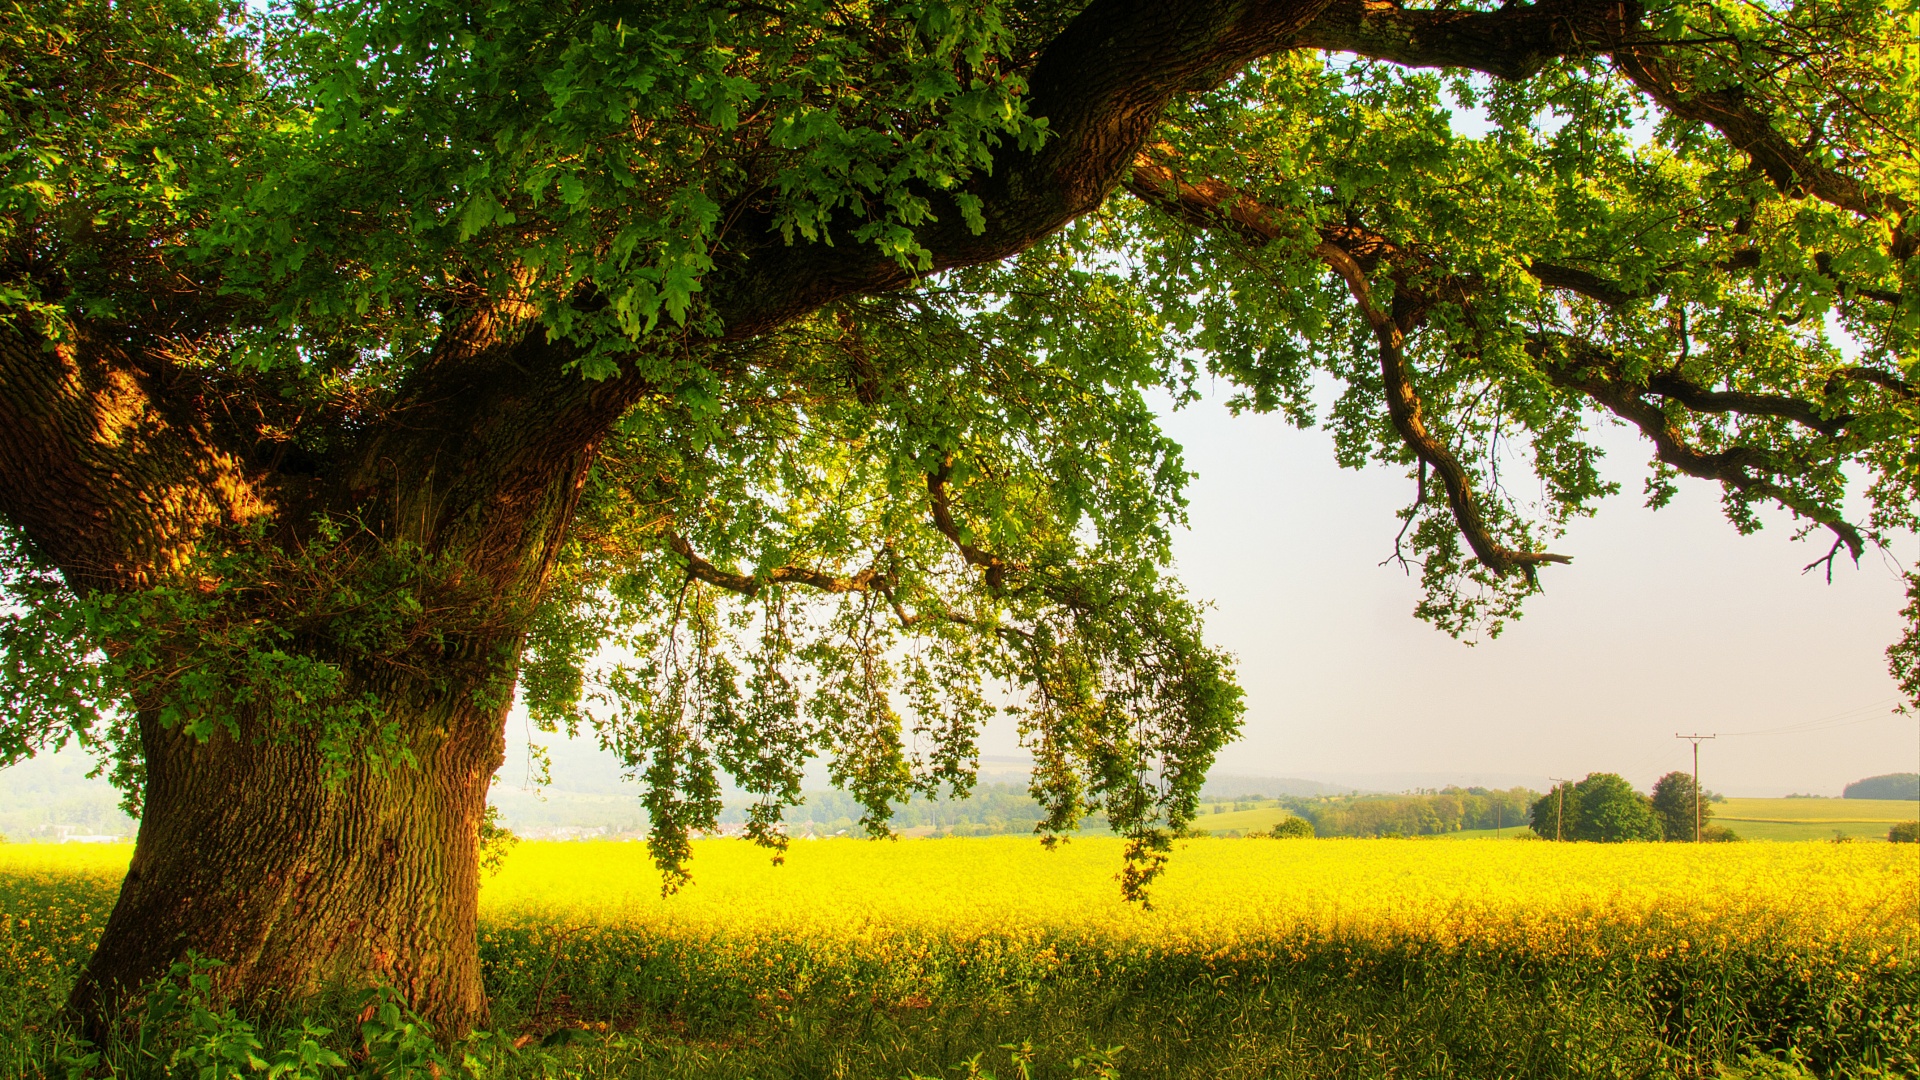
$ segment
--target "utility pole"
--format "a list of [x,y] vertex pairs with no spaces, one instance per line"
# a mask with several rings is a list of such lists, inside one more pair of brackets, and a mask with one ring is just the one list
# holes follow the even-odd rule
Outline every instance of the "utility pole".
[[1556,809],[1556,840],[1564,841],[1564,798],[1567,785],[1575,782],[1569,779],[1549,777],[1556,783],[1557,804]]
[[1701,741],[1717,738],[1717,734],[1676,734],[1675,738],[1691,740],[1693,755],[1693,775],[1695,786],[1695,843],[1702,842],[1702,816],[1701,812],[1702,792],[1699,781],[1699,745]]

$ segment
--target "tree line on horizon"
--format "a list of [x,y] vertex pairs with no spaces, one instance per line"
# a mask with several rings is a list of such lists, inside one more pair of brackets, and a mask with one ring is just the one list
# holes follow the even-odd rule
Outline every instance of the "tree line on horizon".
[[[1528,828],[1541,839],[1590,842],[1661,841],[1685,842],[1694,840],[1695,787],[1692,775],[1675,770],[1661,777],[1645,795],[1618,774],[1597,772],[1542,792],[1521,785],[1507,789],[1450,786],[1395,794],[1365,793],[1266,796],[1258,793],[1208,801],[1218,814],[1276,805],[1311,829],[1286,833],[1295,836],[1374,838],[1437,836],[1456,832]],[[965,798],[917,796],[897,806],[890,823],[901,830],[932,826],[935,835],[1029,834],[1044,814],[1023,784],[982,782]],[[862,807],[854,796],[836,790],[808,792],[786,822],[793,832],[860,832]],[[1887,798],[1882,789],[1899,792],[1916,780],[1915,774],[1888,774],[1848,784],[1846,798]],[[1738,840],[1732,829],[1711,824],[1714,804],[1726,800],[1722,794],[1704,789],[1699,806],[1702,838],[1710,842]],[[745,806],[729,806],[718,815],[722,826],[745,821]],[[1201,813],[1191,833],[1208,834],[1207,814]],[[1082,831],[1106,832],[1105,820],[1089,820]],[[1239,830],[1211,830],[1213,835],[1239,835]]]
[[1901,800],[1906,801],[1920,800],[1920,773],[1896,772],[1865,778],[1849,784],[1843,789],[1843,798],[1850,799]]
[[1650,795],[1643,795],[1618,774],[1595,772],[1576,782],[1562,782],[1533,802],[1528,813],[1534,834],[1548,840],[1602,842],[1647,841],[1729,841],[1739,839],[1731,829],[1710,825],[1713,803],[1721,797],[1698,789],[1693,775],[1675,770],[1657,780]]

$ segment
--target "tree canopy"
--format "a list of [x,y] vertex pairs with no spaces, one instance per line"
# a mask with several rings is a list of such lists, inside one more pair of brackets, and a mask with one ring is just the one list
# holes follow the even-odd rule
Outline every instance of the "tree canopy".
[[1696,839],[1696,824],[1703,830],[1713,815],[1712,807],[1699,790],[1692,774],[1673,770],[1659,778],[1652,789],[1651,805],[1664,839],[1671,841],[1691,841]]
[[[642,780],[656,855],[672,873],[718,810],[719,774],[762,797],[752,829],[770,845],[808,758],[823,754],[877,831],[910,793],[971,784],[976,732],[1011,701],[1054,833],[1096,808],[1136,840],[1130,892],[1193,813],[1203,771],[1240,723],[1240,691],[1167,568],[1188,475],[1155,410],[1220,380],[1238,407],[1329,427],[1342,463],[1388,462],[1409,476],[1398,554],[1422,576],[1420,615],[1455,636],[1493,634],[1568,556],[1552,544],[1605,494],[1594,430],[1624,423],[1651,446],[1656,506],[1687,476],[1719,485],[1733,526],[1751,532],[1773,506],[1818,540],[1824,569],[1914,528],[1920,71],[1912,0],[1381,3],[1368,0],[631,4],[300,2],[263,11],[212,0],[61,0],[0,8],[0,517],[5,520],[4,761],[77,740],[101,756],[141,810],[147,872],[117,910],[95,969],[149,970],[201,920],[274,926],[259,977],[297,980],[307,941],[280,916],[289,866],[334,866],[321,911],[399,900],[372,851],[439,845],[463,867],[514,699],[547,731],[592,729]],[[258,801],[284,852],[212,815],[206,803]],[[255,869],[210,888],[187,863],[218,848]],[[464,869],[437,923],[451,941],[472,921]],[[1895,675],[1920,693],[1920,635],[1891,649]],[[1455,134],[1459,109],[1486,116],[1484,136]],[[472,1016],[472,986],[437,1015]]]
[[1889,773],[1852,782],[1844,788],[1843,797],[1857,799],[1898,799],[1911,800],[1920,799],[1920,774],[1910,773]]
[[[1656,841],[1664,838],[1656,804],[1638,792],[1624,778],[1612,773],[1591,773],[1579,782],[1563,782],[1534,802],[1529,813],[1533,831],[1543,839],[1593,842]],[[1691,816],[1687,825],[1691,836]]]

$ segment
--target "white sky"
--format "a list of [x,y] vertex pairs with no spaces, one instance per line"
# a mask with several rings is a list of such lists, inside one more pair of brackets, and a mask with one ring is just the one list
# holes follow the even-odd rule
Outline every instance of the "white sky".
[[1860,776],[1917,768],[1917,721],[1888,713],[1899,700],[1882,652],[1898,636],[1902,588],[1894,562],[1877,552],[1837,570],[1833,584],[1800,568],[1827,549],[1824,541],[1792,542],[1784,513],[1758,535],[1740,537],[1720,515],[1717,486],[1682,478],[1680,496],[1665,511],[1648,511],[1640,494],[1648,453],[1628,432],[1607,433],[1608,473],[1623,489],[1552,547],[1576,562],[1543,571],[1544,590],[1500,638],[1468,648],[1412,617],[1419,583],[1382,561],[1389,553],[1409,483],[1390,469],[1339,470],[1326,433],[1295,430],[1277,417],[1233,416],[1210,400],[1168,417],[1168,432],[1185,447],[1193,471],[1191,529],[1176,542],[1180,576],[1195,596],[1213,602],[1208,639],[1237,653],[1249,710],[1243,737],[1223,754],[1215,773],[1358,780],[1368,773],[1500,779],[1620,772],[1643,789],[1667,769],[1690,767],[1690,750],[1675,732],[1747,732],[1801,725],[1813,730],[1723,737],[1702,748],[1703,786],[1734,795],[1833,794]]

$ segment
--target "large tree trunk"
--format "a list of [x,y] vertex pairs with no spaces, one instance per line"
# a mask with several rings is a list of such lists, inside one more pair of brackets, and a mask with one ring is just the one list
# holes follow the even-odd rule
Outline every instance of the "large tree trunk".
[[[132,595],[160,583],[190,591],[215,587],[193,553],[241,542],[274,546],[262,579],[237,581],[241,619],[283,625],[275,593],[335,585],[303,573],[348,574],[389,556],[415,559],[424,632],[397,654],[369,655],[325,625],[292,626],[293,649],[340,666],[348,695],[373,694],[392,744],[370,732],[365,752],[335,742],[332,757],[297,700],[266,704],[236,692],[227,711],[238,730],[203,740],[159,718],[170,676],[159,674],[136,690],[144,807],[133,863],[99,946],[70,999],[70,1013],[95,1035],[105,1035],[128,998],[191,952],[220,960],[215,986],[246,1010],[298,1009],[329,990],[393,985],[444,1035],[460,1034],[486,1017],[476,946],[477,832],[492,775],[501,762],[503,726],[525,631],[562,543],[599,438],[635,392],[623,385],[592,384],[537,356],[545,337],[505,332],[483,316],[460,326],[418,378],[417,397],[434,404],[393,409],[402,419],[355,437],[336,436],[332,455],[305,471],[285,472],[271,446],[179,401],[205,402],[166,365],[83,334],[59,349],[0,333],[0,510],[82,595]],[[314,568],[300,560],[333,542],[310,535],[321,520],[352,524],[336,560]],[[204,628],[185,624],[168,630],[190,650]],[[299,609],[295,622],[326,618]],[[244,540],[265,523],[265,541]]]
[[218,991],[252,1010],[297,1009],[317,996],[382,984],[394,986],[443,1033],[463,1033],[487,1014],[476,949],[477,831],[491,778],[501,761],[503,706],[480,707],[458,698],[422,702],[395,694],[388,699],[412,734],[418,765],[356,766],[342,779],[332,779],[315,747],[220,736],[204,743],[142,717],[146,757],[145,805],[134,858],[101,942],[71,996],[70,1009],[94,1035],[102,1035],[130,996],[191,952],[221,961],[213,977]]

